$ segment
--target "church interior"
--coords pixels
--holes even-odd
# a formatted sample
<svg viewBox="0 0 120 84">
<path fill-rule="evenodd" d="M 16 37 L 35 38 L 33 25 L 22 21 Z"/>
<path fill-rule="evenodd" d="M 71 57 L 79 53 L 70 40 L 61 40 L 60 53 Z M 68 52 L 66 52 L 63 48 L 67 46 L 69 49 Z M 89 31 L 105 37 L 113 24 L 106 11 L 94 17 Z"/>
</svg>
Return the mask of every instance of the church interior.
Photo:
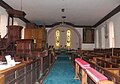
<svg viewBox="0 0 120 84">
<path fill-rule="evenodd" d="M 0 0 L 0 84 L 120 84 L 120 37 L 119 39 L 120 31 L 120 0 Z"/>
</svg>

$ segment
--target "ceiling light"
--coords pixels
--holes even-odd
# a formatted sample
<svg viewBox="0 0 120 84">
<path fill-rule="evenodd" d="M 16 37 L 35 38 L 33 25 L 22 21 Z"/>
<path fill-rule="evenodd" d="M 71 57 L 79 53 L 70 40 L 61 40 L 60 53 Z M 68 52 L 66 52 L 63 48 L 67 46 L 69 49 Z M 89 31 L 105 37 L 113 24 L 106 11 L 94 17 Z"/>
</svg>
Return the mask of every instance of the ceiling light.
<svg viewBox="0 0 120 84">
<path fill-rule="evenodd" d="M 65 12 L 65 11 L 64 7 L 62 10 L 61 8 L 61 12 Z"/>
<path fill-rule="evenodd" d="M 65 19 L 66 17 L 67 16 L 62 16 L 62 19 Z"/>
</svg>

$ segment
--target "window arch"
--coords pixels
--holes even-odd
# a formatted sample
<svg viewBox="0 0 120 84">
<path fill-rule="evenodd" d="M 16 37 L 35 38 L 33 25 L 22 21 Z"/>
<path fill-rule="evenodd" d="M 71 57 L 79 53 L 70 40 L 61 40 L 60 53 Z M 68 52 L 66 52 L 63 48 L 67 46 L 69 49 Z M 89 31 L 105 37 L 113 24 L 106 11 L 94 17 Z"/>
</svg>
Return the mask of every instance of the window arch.
<svg viewBox="0 0 120 84">
<path fill-rule="evenodd" d="M 71 46 L 71 30 L 69 28 L 66 33 L 66 46 L 69 47 Z"/>
<path fill-rule="evenodd" d="M 55 32 L 55 43 L 56 47 L 60 47 L 60 30 L 58 28 Z"/>
</svg>

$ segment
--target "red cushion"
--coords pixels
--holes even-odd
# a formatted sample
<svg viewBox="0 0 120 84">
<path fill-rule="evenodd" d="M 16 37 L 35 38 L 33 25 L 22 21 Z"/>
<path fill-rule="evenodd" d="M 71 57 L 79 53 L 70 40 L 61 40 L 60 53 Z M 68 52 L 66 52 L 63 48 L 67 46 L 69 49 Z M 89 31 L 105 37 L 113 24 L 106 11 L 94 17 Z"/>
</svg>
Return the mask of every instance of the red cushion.
<svg viewBox="0 0 120 84">
<path fill-rule="evenodd" d="M 87 69 L 85 68 L 90 67 L 90 64 L 83 60 L 79 58 L 76 58 L 75 61 L 76 62 L 82 67 L 80 68 Z"/>
<path fill-rule="evenodd" d="M 100 81 L 107 80 L 107 77 L 106 77 L 102 74 L 94 69 L 90 67 L 91 68 L 87 68 L 86 70 L 87 74 L 91 77 L 91 80 L 92 78 L 95 83 L 96 83 Z"/>
</svg>

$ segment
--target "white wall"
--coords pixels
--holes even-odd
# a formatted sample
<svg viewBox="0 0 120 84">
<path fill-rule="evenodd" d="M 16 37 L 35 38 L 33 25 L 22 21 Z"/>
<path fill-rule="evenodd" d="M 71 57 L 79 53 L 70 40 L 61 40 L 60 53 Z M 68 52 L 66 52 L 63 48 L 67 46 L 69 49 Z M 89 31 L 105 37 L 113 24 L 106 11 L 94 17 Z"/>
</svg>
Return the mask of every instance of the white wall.
<svg viewBox="0 0 120 84">
<path fill-rule="evenodd" d="M 99 41 L 98 36 L 99 38 L 98 29 L 95 29 L 95 48 L 99 48 Z"/>
<path fill-rule="evenodd" d="M 120 36 L 120 12 L 114 15 L 113 17 L 110 18 L 111 18 L 101 24 L 101 25 L 98 26 L 97 28 L 99 33 L 101 29 L 103 31 L 101 32 L 102 34 L 101 34 L 101 37 L 105 37 L 105 33 L 104 33 L 105 31 L 104 29 L 101 28 L 104 28 L 106 23 L 108 25 L 107 28 L 109 25 L 108 24 L 111 22 L 113 22 L 114 25 L 114 31 L 116 32 L 114 33 L 114 39 L 115 39 L 115 48 L 120 48 L 120 37 L 119 36 Z M 113 41 L 111 40 L 110 31 L 108 30 L 109 31 L 109 35 L 108 38 L 105 38 L 106 39 L 102 38 L 102 43 L 98 42 L 100 38 L 98 38 L 98 36 L 96 36 L 96 39 L 99 39 L 97 40 L 98 44 L 96 44 L 96 46 L 99 46 L 100 49 L 101 47 L 99 45 L 101 45 L 102 46 L 102 48 L 110 48 L 112 44 L 111 42 Z M 103 33 L 104 33 L 104 34 Z"/>
<path fill-rule="evenodd" d="M 95 46 L 95 44 L 82 44 L 82 50 L 94 50 Z"/>
<path fill-rule="evenodd" d="M 1 7 L 0 8 L 0 29 L 1 37 L 4 37 L 7 33 L 6 34 L 7 30 L 7 26 L 6 28 L 7 24 L 7 20 L 8 16 L 5 9 Z"/>
<path fill-rule="evenodd" d="M 4 37 L 7 33 L 7 26 L 6 28 L 8 20 L 8 15 L 5 9 L 1 7 L 0 8 L 0 29 L 1 37 Z M 21 20 L 17 18 L 14 18 L 14 25 L 18 25 L 23 27 L 22 32 L 21 36 L 22 34 L 22 38 L 24 38 L 24 30 L 26 23 Z M 11 25 L 11 20 L 10 23 Z"/>
<path fill-rule="evenodd" d="M 105 30 L 103 26 L 101 29 L 101 48 L 105 48 L 105 31 L 103 30 Z"/>
<path fill-rule="evenodd" d="M 115 46 L 116 48 L 120 48 L 120 11 L 119 13 L 110 19 L 109 21 L 112 21 L 114 25 L 115 30 L 113 31 L 115 31 L 114 35 L 115 33 Z"/>
<path fill-rule="evenodd" d="M 71 32 L 71 48 L 74 49 L 79 47 L 79 38 L 77 34 L 75 33 L 76 32 L 71 30 L 73 29 L 71 29 L 68 27 L 58 27 L 56 28 L 49 33 L 48 38 L 48 44 L 50 45 L 54 45 L 55 47 L 55 33 L 56 29 L 59 29 L 60 31 L 60 45 L 64 46 L 65 44 L 66 46 L 66 31 L 69 29 L 73 32 Z"/>
<path fill-rule="evenodd" d="M 77 49 L 78 47 L 78 38 L 75 32 L 73 32 L 72 37 L 72 44 L 73 42 L 72 47 L 73 49 Z M 95 44 L 88 44 L 84 43 L 86 44 L 82 43 L 81 44 L 82 51 L 83 50 L 93 50 L 95 48 Z M 56 31 L 53 30 L 48 37 L 48 44 L 50 45 L 54 45 L 55 42 L 54 37 L 54 32 Z M 84 42 L 83 41 L 83 28 L 75 28 L 79 33 L 81 37 L 81 42 Z M 63 38 L 60 40 L 64 40 L 63 41 L 62 45 L 64 45 L 64 42 L 66 38 L 65 39 L 66 34 L 65 36 L 63 32 L 61 37 Z M 47 28 L 47 33 L 50 29 L 52 28 Z M 64 27 L 63 29 L 65 29 Z M 62 29 L 62 28 L 61 27 L 61 29 Z"/>
</svg>

